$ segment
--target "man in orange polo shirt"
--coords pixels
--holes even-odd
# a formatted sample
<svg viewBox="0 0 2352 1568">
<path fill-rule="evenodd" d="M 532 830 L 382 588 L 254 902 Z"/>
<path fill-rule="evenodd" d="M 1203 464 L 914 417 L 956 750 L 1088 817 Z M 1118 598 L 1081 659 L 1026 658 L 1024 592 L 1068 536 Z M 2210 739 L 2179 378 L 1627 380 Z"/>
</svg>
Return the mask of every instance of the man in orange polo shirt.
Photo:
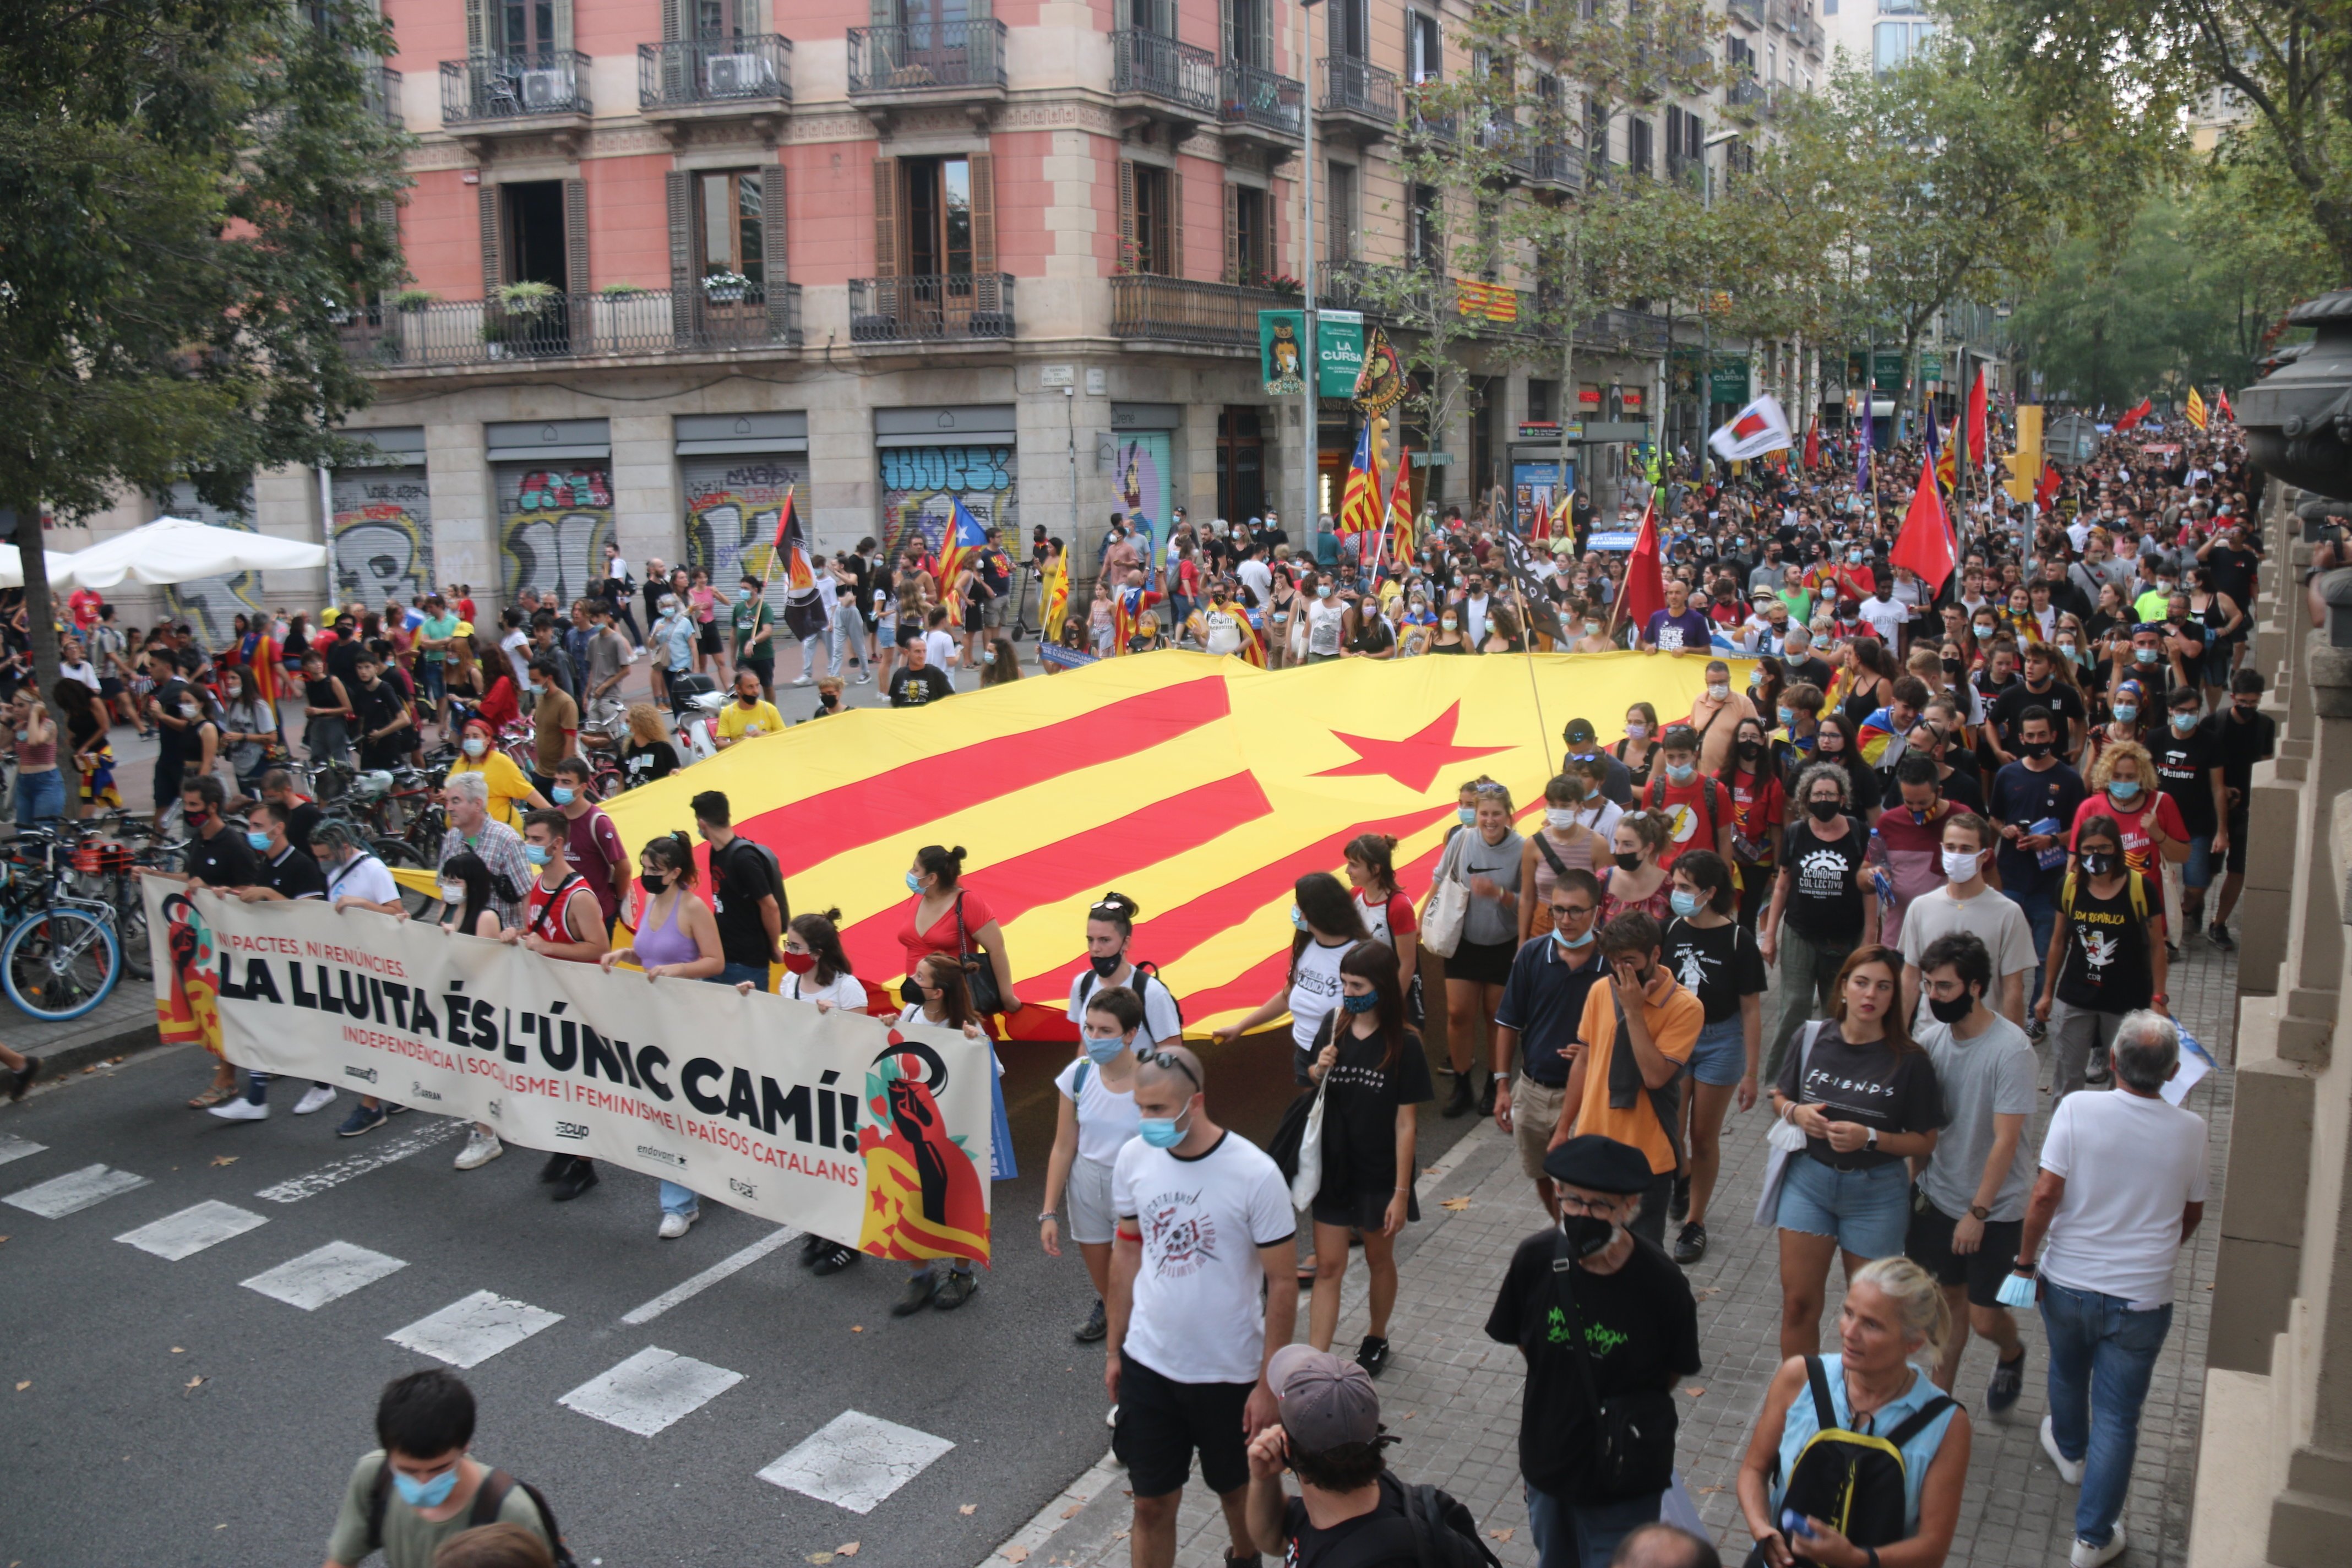
<svg viewBox="0 0 2352 1568">
<path fill-rule="evenodd" d="M 1637 1149 L 1646 1157 L 1654 1178 L 1629 1228 L 1662 1246 L 1678 1153 L 1674 1136 L 1677 1072 L 1690 1056 L 1706 1015 L 1698 997 L 1679 984 L 1662 962 L 1662 932 L 1654 918 L 1633 910 L 1612 918 L 1601 932 L 1600 948 L 1612 977 L 1589 992 L 1577 1039 L 1567 1047 L 1575 1057 L 1562 1101 L 1574 1114 L 1562 1114 L 1552 1139 L 1553 1148 L 1578 1134 L 1597 1134 Z"/>
</svg>

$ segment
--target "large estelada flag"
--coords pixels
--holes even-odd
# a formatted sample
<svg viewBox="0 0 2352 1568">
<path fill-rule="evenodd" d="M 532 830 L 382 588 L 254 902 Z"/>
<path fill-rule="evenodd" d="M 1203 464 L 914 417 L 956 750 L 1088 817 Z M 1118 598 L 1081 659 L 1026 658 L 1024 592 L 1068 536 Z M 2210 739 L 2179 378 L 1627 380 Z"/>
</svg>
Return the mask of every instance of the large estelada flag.
<svg viewBox="0 0 2352 1568">
<path fill-rule="evenodd" d="M 1370 449 L 1371 426 L 1368 420 L 1360 432 L 1356 448 L 1344 481 L 1340 510 L 1336 522 L 1337 531 L 1342 534 L 1373 532 L 1380 527 L 1381 511 L 1380 479 Z"/>
<path fill-rule="evenodd" d="M 938 579 L 941 591 L 942 602 L 950 607 L 951 618 L 960 623 L 961 607 L 953 589 L 959 574 L 967 563 L 976 563 L 987 546 L 986 531 L 958 496 L 951 500 L 951 514 L 944 531 Z"/>
<path fill-rule="evenodd" d="M 736 827 L 777 853 L 794 910 L 840 909 L 845 945 L 859 979 L 894 990 L 907 965 L 898 937 L 912 902 L 903 879 L 921 847 L 965 846 L 964 886 L 1000 922 L 1023 1008 L 1004 1026 L 1015 1038 L 1071 1039 L 1066 1010 L 1073 976 L 1085 970 L 1087 905 L 1113 888 L 1140 903 L 1130 952 L 1159 966 L 1194 1036 L 1245 1015 L 1284 986 L 1290 949 L 1293 883 L 1308 870 L 1342 871 L 1345 844 L 1360 832 L 1394 836 L 1396 866 L 1416 903 L 1426 896 L 1462 783 L 1486 774 L 1507 786 L 1524 823 L 1541 821 L 1543 786 L 1558 769 L 1559 732 L 1573 717 L 1606 724 L 1637 700 L 1679 718 L 1705 685 L 1705 661 L 1626 653 L 1464 659 L 1349 660 L 1276 672 L 1203 654 L 1164 650 L 967 692 L 916 710 L 860 709 L 740 744 L 604 805 L 631 854 L 657 835 L 695 828 L 689 800 L 712 788 L 729 795 Z"/>
</svg>

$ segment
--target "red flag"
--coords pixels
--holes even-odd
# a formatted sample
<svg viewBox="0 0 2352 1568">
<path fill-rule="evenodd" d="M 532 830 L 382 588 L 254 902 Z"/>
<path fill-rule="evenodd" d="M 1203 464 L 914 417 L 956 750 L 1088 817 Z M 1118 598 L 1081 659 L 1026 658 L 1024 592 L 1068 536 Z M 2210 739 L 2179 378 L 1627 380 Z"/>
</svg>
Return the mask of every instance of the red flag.
<svg viewBox="0 0 2352 1568">
<path fill-rule="evenodd" d="M 2045 513 L 2053 507 L 2059 492 L 2060 482 L 2056 468 L 2045 460 L 2035 487 L 2034 501 Z"/>
<path fill-rule="evenodd" d="M 1984 371 L 1979 365 L 1969 395 L 1964 418 L 1965 439 L 1971 466 L 1982 468 L 1986 462 L 1988 418 L 1987 390 Z"/>
<path fill-rule="evenodd" d="M 2234 422 L 2234 413 L 2225 389 L 2217 391 L 2215 412 L 2221 418 Z"/>
<path fill-rule="evenodd" d="M 1936 481 L 1932 464 L 1923 460 L 1922 471 L 1899 536 L 1888 557 L 1890 565 L 1907 568 L 1919 577 L 1932 597 L 1955 567 L 1954 542 Z"/>
<path fill-rule="evenodd" d="M 1821 460 L 1819 425 L 1816 421 L 1810 424 L 1806 434 L 1802 466 L 1808 470 L 1817 468 Z"/>
<path fill-rule="evenodd" d="M 1630 555 L 1626 577 L 1619 603 L 1639 636 L 1654 614 L 1665 608 L 1659 536 L 1653 502 L 1644 511 L 1637 541 Z"/>
<path fill-rule="evenodd" d="M 2152 412 L 2152 401 L 2145 396 L 2140 404 L 2130 410 L 2118 420 L 2114 427 L 2116 432 L 2127 431 L 2135 427 Z"/>
</svg>

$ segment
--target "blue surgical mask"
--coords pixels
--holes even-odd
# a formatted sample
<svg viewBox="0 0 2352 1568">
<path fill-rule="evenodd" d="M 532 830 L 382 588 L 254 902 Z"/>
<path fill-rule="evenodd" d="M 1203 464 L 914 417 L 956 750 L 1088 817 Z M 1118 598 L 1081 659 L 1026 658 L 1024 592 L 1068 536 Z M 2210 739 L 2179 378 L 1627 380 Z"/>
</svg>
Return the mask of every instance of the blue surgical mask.
<svg viewBox="0 0 2352 1568">
<path fill-rule="evenodd" d="M 1185 1117 L 1173 1118 L 1139 1118 L 1138 1133 L 1149 1146 L 1157 1149 L 1171 1149 L 1181 1142 L 1185 1134 L 1181 1124 Z"/>
<path fill-rule="evenodd" d="M 1779 724 L 1784 728 L 1792 727 L 1796 717 L 1795 713 L 1790 707 L 1780 706 L 1776 710 L 1776 718 Z"/>
<path fill-rule="evenodd" d="M 922 890 L 922 885 L 919 874 L 911 870 L 905 874 L 906 884 L 909 890 L 919 894 Z"/>
<path fill-rule="evenodd" d="M 266 832 L 257 831 L 248 831 L 246 835 L 247 842 L 256 852 L 266 852 L 269 847 L 269 837 Z"/>
<path fill-rule="evenodd" d="M 2115 718 L 2120 721 L 2129 722 L 2135 721 L 2138 712 L 2137 705 L 2129 703 L 2116 703 L 2113 710 Z"/>
<path fill-rule="evenodd" d="M 2170 715 L 2170 724 L 2175 732 L 2184 736 L 2193 732 L 2199 723 L 2199 717 L 2195 712 L 2179 711 Z"/>
<path fill-rule="evenodd" d="M 1351 1014 L 1360 1014 L 1371 1012 L 1379 1005 L 1379 996 L 1377 991 L 1361 994 L 1343 994 L 1340 999 L 1343 1009 Z"/>
<path fill-rule="evenodd" d="M 2126 801 L 2136 798 L 2142 787 L 2137 780 L 2112 780 L 2107 790 L 2116 799 Z"/>
<path fill-rule="evenodd" d="M 1572 935 L 1555 927 L 1551 937 L 1561 948 L 1572 952 L 1590 946 L 1594 940 L 1594 930 L 1589 926 L 1581 935 Z"/>
<path fill-rule="evenodd" d="M 576 790 L 569 786 L 556 785 L 550 788 L 549 796 L 552 803 L 559 807 L 572 803 L 576 797 Z"/>
<path fill-rule="evenodd" d="M 1463 825 L 1466 826 L 1475 822 L 1476 813 L 1475 807 L 1467 806 L 1462 806 L 1457 809 L 1458 818 Z"/>
<path fill-rule="evenodd" d="M 392 1478 L 401 1501 L 415 1509 L 433 1509 L 445 1503 L 454 1490 L 462 1463 L 425 1482 L 420 1482 L 394 1468 Z"/>
<path fill-rule="evenodd" d="M 1688 918 L 1694 916 L 1700 909 L 1701 901 L 1697 895 L 1682 889 L 1675 889 L 1671 892 L 1669 901 L 1673 913 L 1678 917 Z"/>
<path fill-rule="evenodd" d="M 1669 781 L 1677 785 L 1688 784 L 1696 775 L 1696 764 L 1683 764 L 1679 765 L 1668 763 L 1665 770 Z"/>
<path fill-rule="evenodd" d="M 1085 1037 L 1084 1047 L 1088 1059 L 1098 1068 L 1106 1066 L 1128 1048 L 1123 1036 L 1115 1034 L 1108 1037 L 1097 1037 L 1091 1035 Z"/>
<path fill-rule="evenodd" d="M 2160 657 L 2160 649 L 2143 647 L 2135 647 L 2134 657 L 2137 663 L 2144 666 L 2156 664 Z"/>
<path fill-rule="evenodd" d="M 523 855 L 527 863 L 535 867 L 547 865 L 551 856 L 549 847 L 535 844 L 526 843 L 523 847 Z"/>
<path fill-rule="evenodd" d="M 1307 931 L 1310 929 L 1307 921 L 1299 909 L 1295 905 L 1290 912 L 1290 918 L 1294 927 L 1302 931 Z"/>
</svg>

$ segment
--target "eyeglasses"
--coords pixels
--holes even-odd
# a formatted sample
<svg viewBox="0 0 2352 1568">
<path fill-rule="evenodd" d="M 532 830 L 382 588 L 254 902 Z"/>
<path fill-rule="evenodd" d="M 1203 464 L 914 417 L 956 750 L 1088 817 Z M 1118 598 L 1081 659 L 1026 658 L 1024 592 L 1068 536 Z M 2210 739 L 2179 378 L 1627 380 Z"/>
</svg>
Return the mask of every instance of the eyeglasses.
<svg viewBox="0 0 2352 1568">
<path fill-rule="evenodd" d="M 1138 1063 L 1152 1065 L 1162 1068 L 1179 1071 L 1194 1083 L 1196 1090 L 1202 1090 L 1203 1087 L 1199 1078 L 1182 1059 L 1167 1051 L 1150 1051 L 1139 1049 L 1136 1054 Z"/>
<path fill-rule="evenodd" d="M 1593 906 L 1562 906 L 1555 904 L 1550 906 L 1550 910 L 1555 918 L 1563 920 L 1591 917 L 1595 911 Z"/>
</svg>

